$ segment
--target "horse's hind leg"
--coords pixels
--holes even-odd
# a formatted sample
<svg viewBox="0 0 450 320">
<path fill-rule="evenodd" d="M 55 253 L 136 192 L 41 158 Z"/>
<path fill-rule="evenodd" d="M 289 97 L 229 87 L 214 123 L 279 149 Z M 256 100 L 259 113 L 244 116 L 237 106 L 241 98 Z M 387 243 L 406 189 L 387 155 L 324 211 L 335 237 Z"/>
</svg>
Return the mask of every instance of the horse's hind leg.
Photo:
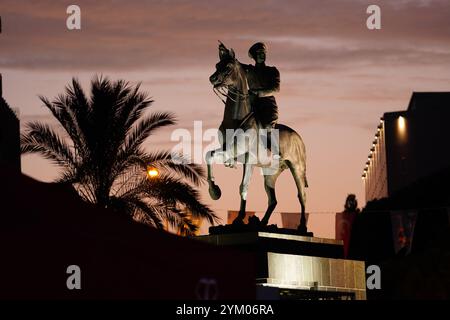
<svg viewBox="0 0 450 320">
<path fill-rule="evenodd" d="M 275 208 L 277 204 L 276 196 L 275 191 L 275 184 L 278 177 L 282 171 L 282 169 L 279 169 L 273 174 L 264 175 L 264 185 L 265 189 L 268 199 L 268 207 L 262 220 L 261 219 L 261 224 L 263 225 L 267 225 L 269 221 L 271 215 Z"/>
<path fill-rule="evenodd" d="M 305 170 L 302 170 L 301 166 L 297 164 L 296 165 L 289 163 L 288 165 L 294 178 L 297 188 L 298 192 L 298 196 L 301 207 L 301 211 L 300 224 L 298 228 L 299 233 L 305 235 L 307 234 L 307 228 L 305 208 L 306 200 L 306 194 L 305 190 L 306 184 Z"/>
<path fill-rule="evenodd" d="M 240 196 L 241 200 L 240 205 L 240 209 L 238 215 L 233 222 L 233 224 L 242 224 L 244 223 L 244 219 L 246 215 L 246 201 L 248 189 L 252 174 L 253 170 L 253 164 L 244 163 L 243 168 L 243 174 L 242 181 L 240 187 Z"/>
</svg>

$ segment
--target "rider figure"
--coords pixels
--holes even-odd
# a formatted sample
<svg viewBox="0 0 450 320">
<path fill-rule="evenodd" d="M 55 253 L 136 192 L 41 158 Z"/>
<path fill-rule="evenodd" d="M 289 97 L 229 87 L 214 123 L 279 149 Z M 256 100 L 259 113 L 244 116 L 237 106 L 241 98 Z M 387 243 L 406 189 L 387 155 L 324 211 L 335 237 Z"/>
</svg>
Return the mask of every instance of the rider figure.
<svg viewBox="0 0 450 320">
<path fill-rule="evenodd" d="M 276 67 L 266 66 L 265 61 L 266 60 L 267 46 L 261 42 L 257 42 L 249 49 L 248 56 L 255 61 L 255 65 L 242 65 L 247 72 L 247 78 L 249 87 L 250 101 L 253 112 L 261 124 L 261 126 L 269 131 L 274 127 L 278 120 L 278 109 L 274 94 L 280 90 L 280 74 Z"/>
<path fill-rule="evenodd" d="M 266 147 L 271 150 L 271 131 L 277 123 L 278 119 L 278 107 L 273 93 L 279 92 L 280 88 L 280 74 L 276 67 L 265 65 L 267 47 L 263 42 L 258 42 L 251 46 L 248 52 L 250 58 L 251 58 L 255 61 L 255 65 L 243 65 L 244 69 L 246 70 L 249 89 L 250 101 L 251 106 L 256 118 L 260 123 L 262 128 L 267 130 L 267 142 Z M 278 154 L 273 156 L 278 158 Z"/>
<path fill-rule="evenodd" d="M 273 94 L 280 91 L 280 74 L 276 67 L 266 66 L 265 61 L 266 59 L 267 47 L 263 42 L 258 42 L 251 46 L 248 52 L 250 58 L 254 59 L 255 65 L 240 63 L 246 72 L 249 89 L 250 104 L 257 120 L 260 122 L 261 126 L 269 131 L 275 126 L 278 120 L 278 107 L 275 98 Z M 220 42 L 219 49 L 219 57 L 221 59 L 229 53 L 228 49 Z"/>
</svg>

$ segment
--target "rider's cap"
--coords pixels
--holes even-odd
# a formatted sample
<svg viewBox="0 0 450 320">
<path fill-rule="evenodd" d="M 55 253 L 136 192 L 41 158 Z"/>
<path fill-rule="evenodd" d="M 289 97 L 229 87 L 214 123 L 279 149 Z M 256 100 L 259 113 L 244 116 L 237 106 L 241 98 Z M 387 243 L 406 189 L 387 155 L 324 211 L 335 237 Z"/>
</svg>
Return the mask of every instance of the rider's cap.
<svg viewBox="0 0 450 320">
<path fill-rule="evenodd" d="M 265 43 L 261 42 L 258 42 L 251 46 L 248 52 L 249 57 L 254 59 L 257 51 L 262 50 L 264 50 L 265 53 L 267 53 L 267 47 Z"/>
</svg>

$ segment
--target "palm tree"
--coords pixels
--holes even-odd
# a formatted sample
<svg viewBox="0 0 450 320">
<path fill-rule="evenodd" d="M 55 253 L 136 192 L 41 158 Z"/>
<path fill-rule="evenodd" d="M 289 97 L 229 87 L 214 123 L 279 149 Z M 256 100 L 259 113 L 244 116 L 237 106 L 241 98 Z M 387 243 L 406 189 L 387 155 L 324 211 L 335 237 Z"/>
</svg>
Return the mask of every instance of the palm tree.
<svg viewBox="0 0 450 320">
<path fill-rule="evenodd" d="M 217 221 L 217 217 L 208 206 L 201 203 L 199 193 L 195 188 L 204 181 L 204 171 L 200 166 L 180 161 L 173 161 L 171 153 L 166 151 L 146 152 L 143 148 L 144 141 L 159 128 L 175 124 L 176 120 L 173 114 L 165 112 L 156 112 L 144 115 L 153 102 L 146 93 L 140 92 L 140 85 L 132 86 L 122 80 L 112 82 L 108 78 L 96 77 L 91 81 L 91 95 L 87 97 L 78 80 L 72 78 L 72 84 L 66 87 L 65 93 L 58 96 L 52 101 L 40 95 L 41 100 L 64 129 L 62 135 L 45 123 L 29 122 L 21 138 L 21 154 L 37 153 L 50 160 L 62 168 L 61 174 L 55 182 L 68 183 L 73 186 L 83 200 L 102 207 L 107 207 L 119 213 L 125 213 L 134 219 L 162 229 L 165 222 L 178 229 L 183 234 L 192 234 L 197 228 L 191 218 L 202 218 L 213 224 Z M 157 178 L 148 178 L 146 173 L 149 167 L 159 171 Z"/>
</svg>

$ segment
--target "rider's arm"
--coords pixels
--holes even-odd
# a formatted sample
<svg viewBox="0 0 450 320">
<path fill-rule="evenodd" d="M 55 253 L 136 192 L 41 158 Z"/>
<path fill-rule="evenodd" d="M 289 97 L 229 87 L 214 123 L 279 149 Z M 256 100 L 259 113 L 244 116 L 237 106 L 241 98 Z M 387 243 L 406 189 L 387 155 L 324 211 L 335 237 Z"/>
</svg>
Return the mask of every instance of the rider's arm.
<svg viewBox="0 0 450 320">
<path fill-rule="evenodd" d="M 249 68 L 250 70 L 251 65 L 242 63 L 238 61 L 242 68 L 247 72 L 248 72 Z"/>
<path fill-rule="evenodd" d="M 275 93 L 279 92 L 280 88 L 280 75 L 279 71 L 275 68 L 273 68 L 273 74 L 271 78 L 271 81 L 268 87 L 259 89 L 258 92 L 258 96 L 261 97 L 271 96 Z"/>
</svg>

